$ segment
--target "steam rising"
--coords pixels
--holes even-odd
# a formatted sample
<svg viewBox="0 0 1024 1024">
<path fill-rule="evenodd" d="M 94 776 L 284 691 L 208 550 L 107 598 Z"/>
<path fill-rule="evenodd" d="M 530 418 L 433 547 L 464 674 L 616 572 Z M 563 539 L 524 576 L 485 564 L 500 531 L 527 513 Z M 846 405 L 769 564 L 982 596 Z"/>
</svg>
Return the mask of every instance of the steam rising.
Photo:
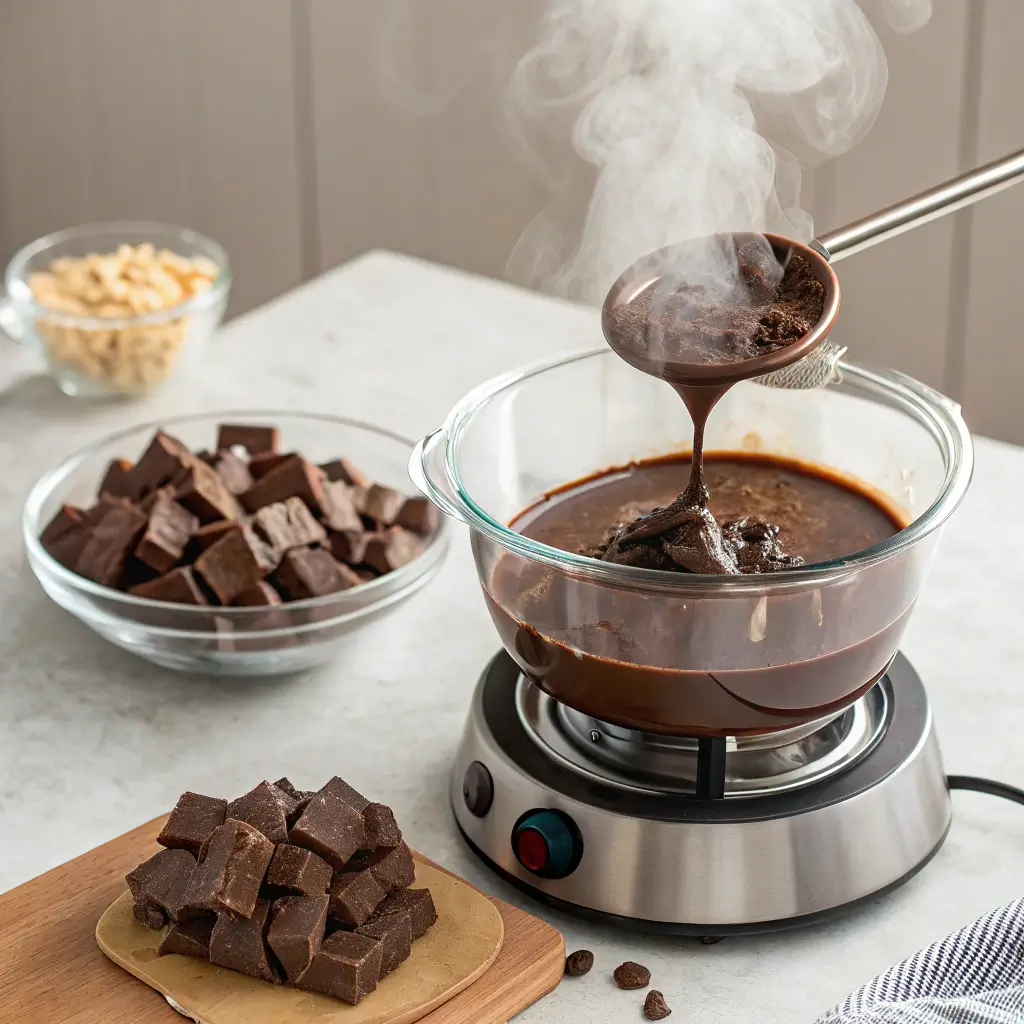
<svg viewBox="0 0 1024 1024">
<path fill-rule="evenodd" d="M 509 262 L 509 274 L 518 281 L 592 303 L 600 303 L 614 280 L 639 257 L 663 246 L 723 232 L 771 231 L 804 241 L 814 236 L 811 218 L 800 206 L 800 164 L 789 149 L 826 157 L 843 153 L 862 138 L 877 117 L 887 83 L 887 62 L 878 36 L 855 0 L 549 0 L 537 44 L 516 66 L 509 97 L 518 125 L 541 125 L 550 133 L 570 131 L 573 148 L 596 177 L 589 206 L 573 226 L 551 209 L 528 226 Z M 738 285 L 731 247 L 699 243 L 685 246 L 685 265 L 673 267 L 680 278 L 709 291 L 731 291 Z M 883 0 L 890 24 L 899 31 L 923 26 L 931 12 L 931 0 Z"/>
</svg>

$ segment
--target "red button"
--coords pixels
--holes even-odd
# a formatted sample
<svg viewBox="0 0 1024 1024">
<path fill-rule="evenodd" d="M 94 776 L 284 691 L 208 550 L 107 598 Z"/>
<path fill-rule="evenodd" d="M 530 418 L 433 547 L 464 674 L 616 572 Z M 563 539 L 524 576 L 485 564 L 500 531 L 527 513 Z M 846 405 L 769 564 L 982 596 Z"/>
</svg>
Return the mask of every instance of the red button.
<svg viewBox="0 0 1024 1024">
<path fill-rule="evenodd" d="M 542 871 L 547 865 L 549 857 L 549 852 L 547 843 L 543 836 L 536 830 L 528 828 L 522 830 L 516 838 L 517 854 L 520 861 L 527 869 L 536 872 Z"/>
</svg>

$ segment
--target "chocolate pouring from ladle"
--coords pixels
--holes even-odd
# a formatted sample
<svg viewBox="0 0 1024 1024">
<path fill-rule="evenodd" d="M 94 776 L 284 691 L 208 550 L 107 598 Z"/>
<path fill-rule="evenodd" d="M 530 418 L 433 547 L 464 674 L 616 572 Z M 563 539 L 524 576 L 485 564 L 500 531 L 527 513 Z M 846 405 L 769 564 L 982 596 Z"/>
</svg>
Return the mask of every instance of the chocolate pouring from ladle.
<svg viewBox="0 0 1024 1024">
<path fill-rule="evenodd" d="M 837 378 L 839 361 L 846 350 L 827 338 L 836 320 L 839 306 L 839 284 L 830 264 L 982 200 L 1024 180 L 1024 149 L 943 183 L 913 197 L 826 234 L 806 245 L 777 235 L 765 235 L 779 257 L 793 250 L 806 258 L 826 290 L 824 308 L 817 324 L 803 338 L 781 349 L 746 360 L 724 364 L 691 365 L 687 374 L 678 373 L 676 383 L 702 386 L 725 385 L 749 378 L 767 386 L 791 389 L 807 389 L 824 386 Z M 630 358 L 619 335 L 619 311 L 670 268 L 673 256 L 685 250 L 687 243 L 662 248 L 637 260 L 612 286 L 602 308 L 602 324 L 606 339 L 614 350 L 643 371 L 668 379 L 663 363 L 656 370 L 655 361 Z"/>
</svg>

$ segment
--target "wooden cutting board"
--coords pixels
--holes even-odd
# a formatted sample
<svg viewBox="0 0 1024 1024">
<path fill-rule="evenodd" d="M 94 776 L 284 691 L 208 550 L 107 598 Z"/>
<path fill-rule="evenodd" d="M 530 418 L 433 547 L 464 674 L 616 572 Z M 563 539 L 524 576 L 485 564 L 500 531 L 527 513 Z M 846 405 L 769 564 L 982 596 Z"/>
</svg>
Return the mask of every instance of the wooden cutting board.
<svg viewBox="0 0 1024 1024">
<path fill-rule="evenodd" d="M 171 1009 L 162 995 L 143 984 L 106 958 L 96 942 L 95 929 L 100 917 L 124 891 L 124 875 L 155 851 L 155 838 L 164 821 L 162 817 L 120 837 L 5 894 L 0 895 L 0 1005 L 3 1019 L 25 1024 L 184 1024 L 185 1019 Z M 501 915 L 505 938 L 497 958 L 478 980 L 421 1019 L 423 1024 L 502 1024 L 557 986 L 564 968 L 564 943 L 559 932 L 541 920 L 500 901 L 490 899 Z"/>
</svg>

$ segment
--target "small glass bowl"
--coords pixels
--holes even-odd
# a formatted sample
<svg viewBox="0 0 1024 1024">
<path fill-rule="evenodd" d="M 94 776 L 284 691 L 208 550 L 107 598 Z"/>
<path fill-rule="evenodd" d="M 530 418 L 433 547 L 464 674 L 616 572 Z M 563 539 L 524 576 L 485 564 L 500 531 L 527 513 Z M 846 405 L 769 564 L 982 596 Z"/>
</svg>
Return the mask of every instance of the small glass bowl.
<svg viewBox="0 0 1024 1024">
<path fill-rule="evenodd" d="M 238 676 L 277 675 L 304 669 L 333 658 L 352 629 L 392 608 L 424 586 L 439 571 L 448 546 L 450 527 L 444 520 L 417 559 L 399 569 L 350 590 L 270 608 L 191 606 L 143 599 L 97 584 L 68 570 L 51 557 L 38 540 L 42 530 L 63 504 L 91 506 L 104 471 L 113 458 L 139 456 L 157 429 L 163 428 L 194 450 L 212 446 L 218 423 L 277 425 L 283 451 L 296 450 L 318 464 L 344 455 L 376 481 L 411 494 L 407 469 L 413 443 L 395 433 L 360 422 L 327 415 L 248 410 L 175 417 L 121 431 L 86 447 L 63 461 L 35 484 L 27 499 L 22 520 L 24 541 L 32 569 L 50 599 L 109 641 L 156 664 L 176 670 Z"/>
<path fill-rule="evenodd" d="M 6 296 L 0 299 L 0 329 L 13 340 L 39 350 L 60 390 L 69 395 L 91 398 L 138 395 L 159 386 L 174 373 L 195 364 L 224 315 L 232 279 L 226 253 L 219 244 L 191 230 L 150 222 L 127 221 L 79 226 L 48 235 L 22 248 L 11 260 L 3 277 Z M 53 262 L 61 258 L 114 253 L 121 244 L 137 245 L 150 242 L 156 251 L 166 249 L 188 259 L 204 258 L 216 264 L 217 274 L 209 288 L 168 309 L 125 317 L 100 317 L 59 312 L 37 301 L 30 286 L 31 274 L 49 271 Z"/>
</svg>

